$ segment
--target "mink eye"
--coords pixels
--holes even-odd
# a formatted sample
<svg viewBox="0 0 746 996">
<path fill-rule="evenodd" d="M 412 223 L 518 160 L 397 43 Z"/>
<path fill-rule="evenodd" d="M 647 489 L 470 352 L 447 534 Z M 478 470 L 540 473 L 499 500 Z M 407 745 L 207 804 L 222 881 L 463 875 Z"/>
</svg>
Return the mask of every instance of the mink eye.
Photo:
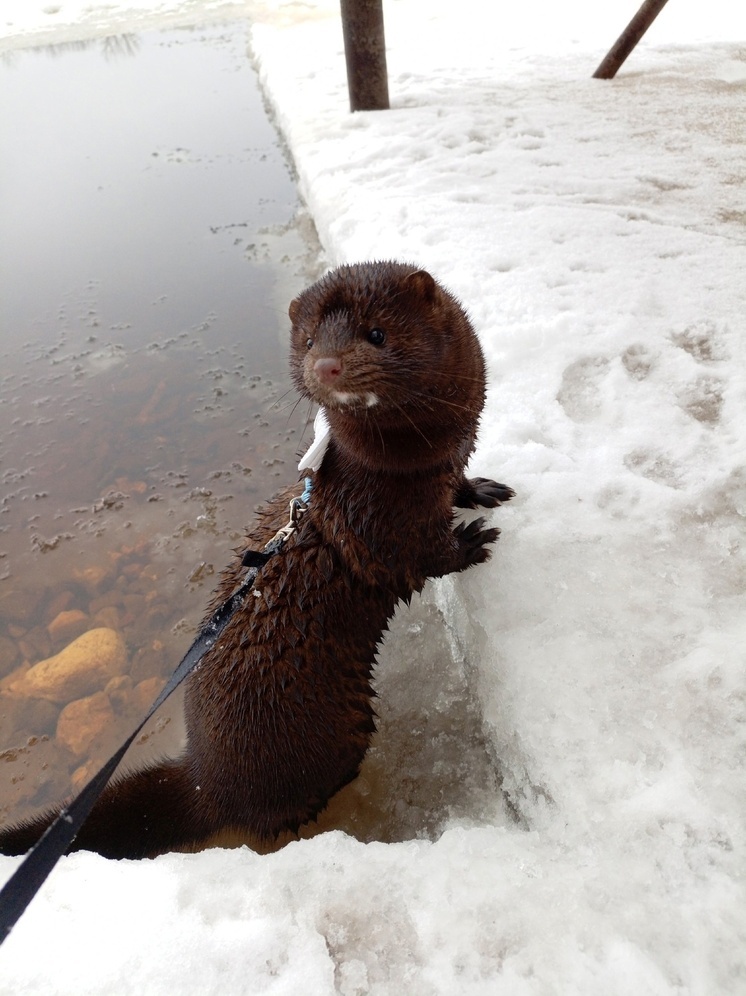
<svg viewBox="0 0 746 996">
<path fill-rule="evenodd" d="M 310 350 L 313 346 L 313 340 L 312 338 L 308 338 L 306 342 L 306 348 Z"/>
<path fill-rule="evenodd" d="M 386 339 L 386 335 L 383 329 L 376 327 L 369 331 L 367 338 L 370 343 L 375 346 L 379 346 L 383 345 Z"/>
</svg>

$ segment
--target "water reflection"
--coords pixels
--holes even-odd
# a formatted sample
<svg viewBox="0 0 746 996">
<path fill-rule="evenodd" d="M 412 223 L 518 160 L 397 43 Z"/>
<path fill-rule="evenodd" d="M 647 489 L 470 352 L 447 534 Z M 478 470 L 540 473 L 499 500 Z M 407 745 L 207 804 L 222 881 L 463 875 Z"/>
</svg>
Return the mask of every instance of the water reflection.
<svg viewBox="0 0 746 996">
<path fill-rule="evenodd" d="M 297 195 L 247 59 L 241 25 L 54 46 L 53 60 L 23 51 L 1 69 L 0 124 L 7 143 L 0 165 L 0 272 L 2 281 L 0 345 L 0 745 L 9 749 L 0 768 L 0 819 L 19 816 L 64 794 L 87 777 L 182 655 L 215 578 L 256 504 L 294 474 L 300 419 L 290 419 L 284 343 L 287 302 L 315 273 L 317 258 L 296 225 Z M 72 702 L 26 695 L 23 678 L 32 665 L 69 647 L 80 634 L 96 628 L 116 631 L 126 642 L 127 670 Z M 63 736 L 74 704 L 76 737 Z M 156 752 L 168 745 L 156 736 Z"/>
<path fill-rule="evenodd" d="M 134 56 L 140 51 L 141 40 L 139 35 L 132 33 L 124 33 L 100 38 L 73 40 L 39 46 L 25 50 L 9 50 L 0 54 L 0 61 L 7 66 L 16 64 L 27 55 L 34 54 L 57 58 L 72 52 L 79 52 L 94 49 L 99 50 L 105 59 Z"/>
<path fill-rule="evenodd" d="M 130 33 L 106 36 L 100 42 L 103 54 L 106 59 L 137 55 L 140 49 L 140 40 L 138 35 Z"/>
</svg>

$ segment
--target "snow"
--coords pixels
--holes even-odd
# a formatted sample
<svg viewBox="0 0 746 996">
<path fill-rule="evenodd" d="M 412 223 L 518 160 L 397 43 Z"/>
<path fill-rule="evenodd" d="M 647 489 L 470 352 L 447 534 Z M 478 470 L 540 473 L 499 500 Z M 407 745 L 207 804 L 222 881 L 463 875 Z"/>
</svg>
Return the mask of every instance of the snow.
<svg viewBox="0 0 746 996">
<path fill-rule="evenodd" d="M 376 749 L 396 775 L 387 830 L 377 840 L 332 830 L 264 856 L 241 848 L 115 864 L 85 853 L 64 858 L 0 951 L 0 993 L 459 994 L 654 996 L 746 993 L 744 714 L 746 447 L 744 136 L 746 132 L 746 9 L 729 1 L 670 3 L 614 83 L 588 77 L 637 6 L 627 2 L 503 5 L 467 0 L 393 0 L 385 6 L 392 112 L 349 115 L 336 2 L 275 3 L 251 6 L 253 54 L 330 261 L 399 257 L 426 266 L 464 300 L 482 337 L 492 383 L 472 472 L 510 483 L 518 498 L 493 516 L 504 532 L 491 564 L 432 586 L 420 607 L 394 627 L 379 669 L 383 728 Z M 238 13 L 239 4 L 60 4 L 58 10 L 16 0 L 4 4 L 5 48 L 41 39 Z M 419 780 L 444 792 L 447 802 L 429 818 Z M 375 759 L 354 790 L 362 808 L 377 771 Z M 464 726 L 463 740 L 454 737 L 449 715 Z M 18 859 L 0 859 L 9 875 Z"/>
</svg>

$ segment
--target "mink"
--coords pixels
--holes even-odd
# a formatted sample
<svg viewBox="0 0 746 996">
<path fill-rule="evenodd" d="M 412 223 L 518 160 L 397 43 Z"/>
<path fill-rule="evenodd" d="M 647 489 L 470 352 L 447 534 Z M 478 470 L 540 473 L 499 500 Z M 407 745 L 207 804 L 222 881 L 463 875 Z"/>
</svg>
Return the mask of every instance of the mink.
<svg viewBox="0 0 746 996">
<path fill-rule="evenodd" d="M 197 846 L 220 831 L 233 830 L 269 841 L 314 819 L 337 791 L 356 777 L 375 730 L 374 692 L 371 682 L 376 652 L 398 603 L 407 602 L 427 581 L 485 562 L 500 531 L 480 520 L 454 525 L 454 508 L 495 507 L 513 496 L 512 489 L 487 479 L 465 478 L 464 469 L 473 450 L 485 396 L 485 364 L 477 336 L 460 302 L 422 269 L 400 262 L 369 262 L 340 266 L 303 291 L 291 304 L 291 377 L 301 396 L 324 407 L 330 435 L 320 466 L 308 472 L 312 489 L 307 509 L 282 550 L 261 568 L 252 592 L 186 682 L 185 711 L 187 738 L 183 753 L 120 777 L 107 787 L 70 849 L 90 849 L 112 858 L 137 858 Z M 288 502 L 305 487 L 296 483 L 278 494 L 257 513 L 257 522 L 221 578 L 206 617 L 236 589 L 245 575 L 246 551 L 260 551 L 288 519 Z M 0 853 L 20 854 L 33 845 L 58 812 L 54 808 L 29 821 L 0 831 Z"/>
</svg>

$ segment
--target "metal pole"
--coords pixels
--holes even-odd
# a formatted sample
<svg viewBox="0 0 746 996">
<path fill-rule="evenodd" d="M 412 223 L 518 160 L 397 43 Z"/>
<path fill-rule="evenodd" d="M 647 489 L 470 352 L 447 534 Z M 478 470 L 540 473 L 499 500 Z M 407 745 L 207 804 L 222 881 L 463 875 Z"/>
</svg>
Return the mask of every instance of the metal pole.
<svg viewBox="0 0 746 996">
<path fill-rule="evenodd" d="M 341 0 L 341 9 L 349 95 L 351 111 L 389 109 L 389 102 L 382 0 Z"/>
<path fill-rule="evenodd" d="M 602 79 L 612 79 L 665 5 L 668 0 L 645 0 L 637 12 L 593 74 L 593 78 Z"/>
</svg>

